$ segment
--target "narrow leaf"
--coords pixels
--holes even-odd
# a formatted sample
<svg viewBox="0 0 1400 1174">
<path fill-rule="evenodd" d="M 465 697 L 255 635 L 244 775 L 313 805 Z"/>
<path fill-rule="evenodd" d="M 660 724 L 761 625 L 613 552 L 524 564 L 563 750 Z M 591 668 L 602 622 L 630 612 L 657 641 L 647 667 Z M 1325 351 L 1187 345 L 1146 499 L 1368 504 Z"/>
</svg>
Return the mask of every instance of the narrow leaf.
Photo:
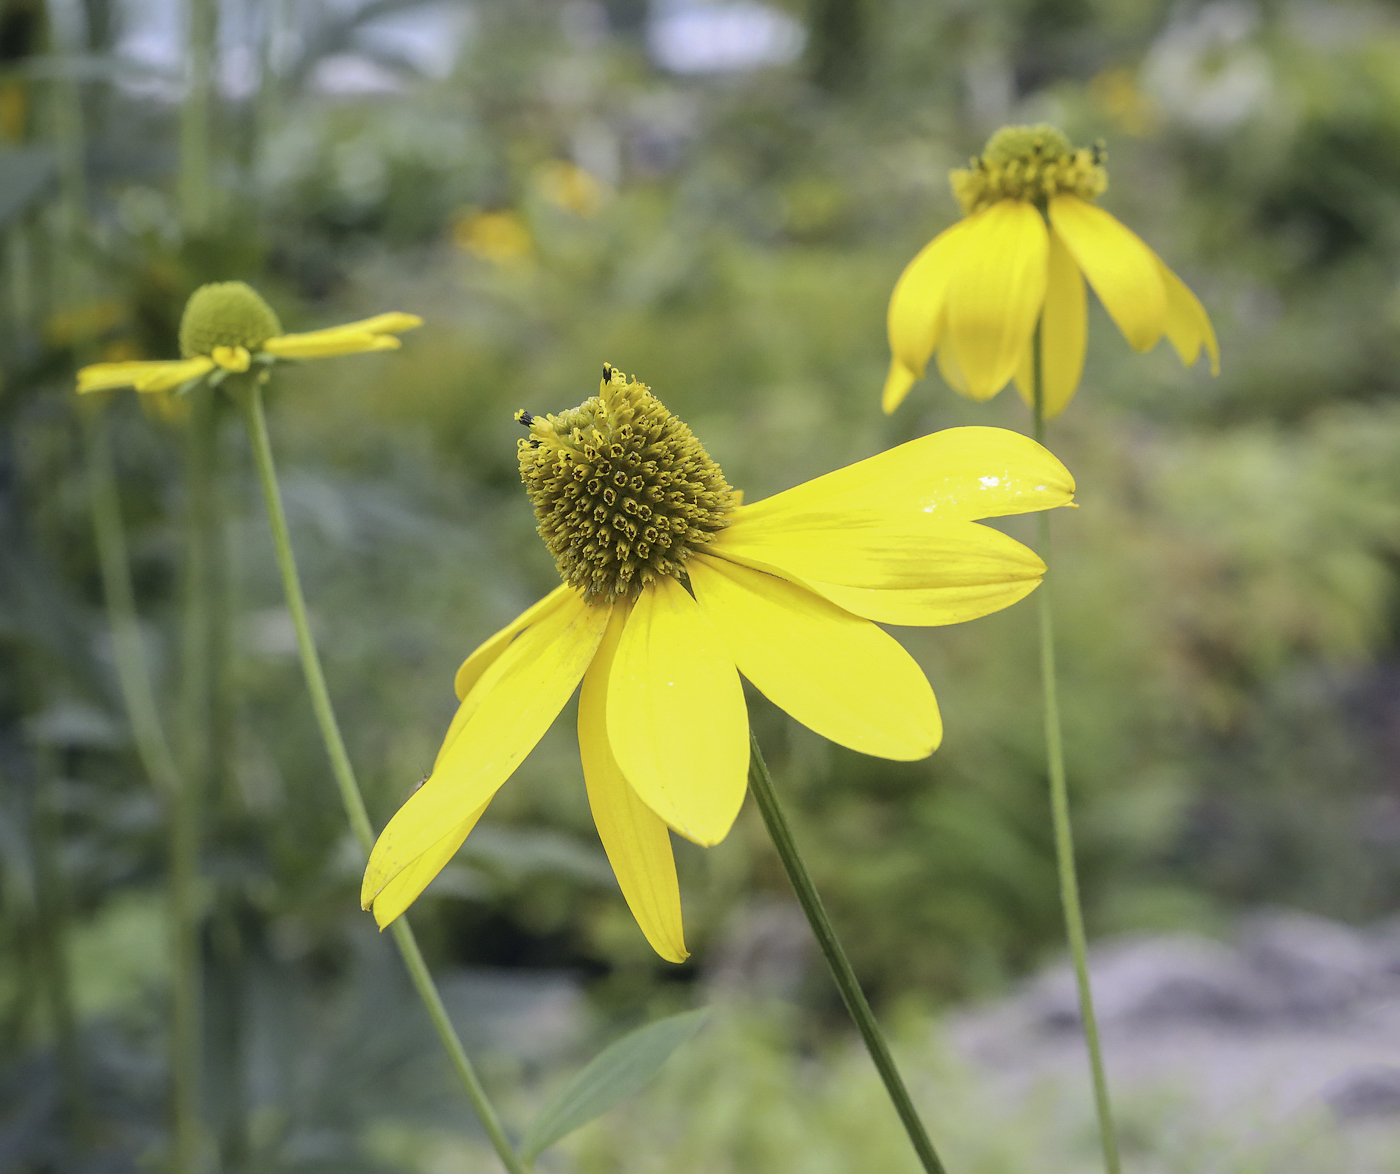
<svg viewBox="0 0 1400 1174">
<path fill-rule="evenodd" d="M 643 1088 L 674 1050 L 687 1040 L 702 1026 L 709 1014 L 706 1008 L 663 1019 L 634 1031 L 609 1045 L 566 1085 L 541 1112 L 528 1129 L 522 1143 L 522 1157 L 529 1161 L 570 1133 Z"/>
</svg>

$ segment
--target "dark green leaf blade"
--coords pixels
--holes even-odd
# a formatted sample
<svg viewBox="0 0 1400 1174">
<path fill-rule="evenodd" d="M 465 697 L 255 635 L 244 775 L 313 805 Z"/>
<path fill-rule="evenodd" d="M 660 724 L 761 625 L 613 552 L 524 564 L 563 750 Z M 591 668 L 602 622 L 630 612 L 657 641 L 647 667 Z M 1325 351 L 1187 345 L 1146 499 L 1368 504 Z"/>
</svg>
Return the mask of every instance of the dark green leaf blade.
<svg viewBox="0 0 1400 1174">
<path fill-rule="evenodd" d="M 584 1124 L 605 1112 L 627 1097 L 641 1090 L 674 1050 L 696 1033 L 708 1017 L 709 1009 L 700 1009 L 663 1019 L 636 1030 L 609 1045 L 567 1084 L 540 1113 L 528 1129 L 522 1143 L 522 1156 L 528 1161 Z"/>
</svg>

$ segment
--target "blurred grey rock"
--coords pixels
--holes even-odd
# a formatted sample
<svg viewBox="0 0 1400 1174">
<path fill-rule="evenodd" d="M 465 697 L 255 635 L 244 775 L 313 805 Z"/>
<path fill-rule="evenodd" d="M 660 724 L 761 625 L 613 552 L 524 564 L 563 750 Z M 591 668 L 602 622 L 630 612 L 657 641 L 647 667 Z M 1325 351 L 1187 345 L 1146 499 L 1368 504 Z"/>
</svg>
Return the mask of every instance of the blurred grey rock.
<svg viewBox="0 0 1400 1174">
<path fill-rule="evenodd" d="M 1350 1072 L 1329 1086 L 1322 1096 L 1338 1117 L 1345 1120 L 1369 1117 L 1400 1115 L 1400 1067 L 1376 1066 Z"/>
<path fill-rule="evenodd" d="M 1303 913 L 1273 911 L 1256 915 L 1245 922 L 1240 936 L 1242 955 L 1261 983 L 1273 991 L 1280 1014 L 1301 1018 L 1342 1014 L 1367 996 L 1400 984 L 1387 973 L 1388 960 L 1368 934 L 1343 924 Z"/>
</svg>

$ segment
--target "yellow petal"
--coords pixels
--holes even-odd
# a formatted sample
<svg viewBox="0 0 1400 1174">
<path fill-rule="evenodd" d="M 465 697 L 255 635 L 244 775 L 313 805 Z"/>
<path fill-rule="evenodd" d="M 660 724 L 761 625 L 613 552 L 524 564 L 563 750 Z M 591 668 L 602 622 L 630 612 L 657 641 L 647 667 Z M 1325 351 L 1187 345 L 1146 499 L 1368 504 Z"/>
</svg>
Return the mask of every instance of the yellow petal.
<svg viewBox="0 0 1400 1174">
<path fill-rule="evenodd" d="M 214 361 L 205 355 L 186 360 L 150 361 L 130 361 L 95 364 L 79 369 L 77 390 L 81 393 L 132 387 L 139 392 L 166 392 L 176 388 L 186 381 L 203 376 L 214 368 Z"/>
<path fill-rule="evenodd" d="M 947 336 L 942 345 L 949 348 L 966 381 L 967 396 L 981 401 L 992 397 L 1011 379 L 1042 308 L 1046 288 L 1048 236 L 1043 216 L 1027 201 L 1002 200 L 966 220 L 967 230 L 955 260 L 955 270 L 948 292 Z"/>
<path fill-rule="evenodd" d="M 967 379 L 959 365 L 951 347 L 945 345 L 937 351 L 936 360 L 940 375 L 949 388 L 968 398 L 979 398 L 972 394 Z"/>
<path fill-rule="evenodd" d="M 642 800 L 675 831 L 701 845 L 716 845 L 728 832 L 744 800 L 749 752 L 747 715 L 740 681 L 732 658 L 692 597 L 677 581 L 667 576 L 645 589 L 634 605 L 621 638 L 608 684 L 607 733 L 617 764 Z"/>
<path fill-rule="evenodd" d="M 715 540 L 722 545 L 739 540 L 747 527 L 761 522 L 776 527 L 798 523 L 802 515 L 815 511 L 829 516 L 846 510 L 899 513 L 920 512 L 944 520 L 971 520 L 1049 509 L 1069 504 L 1075 488 L 1073 477 L 1053 454 L 1023 434 L 1004 429 L 977 426 L 940 430 L 735 510 L 730 525 Z M 829 517 L 823 522 L 811 519 L 804 525 L 840 525 L 840 518 Z"/>
<path fill-rule="evenodd" d="M 941 740 L 942 727 L 934 694 L 921 669 L 895 640 L 873 624 L 786 580 L 722 560 L 695 554 L 686 565 L 698 605 L 722 637 L 742 674 L 789 715 L 829 740 L 864 753 L 897 760 L 913 760 L 929 756 Z"/>
<path fill-rule="evenodd" d="M 960 221 L 937 236 L 918 253 L 901 274 L 892 293 L 887 316 L 888 337 L 893 358 L 913 381 L 923 376 L 928 360 L 937 347 L 944 318 L 944 306 L 954 259 L 969 222 Z M 887 383 L 886 412 L 892 411 Z"/>
<path fill-rule="evenodd" d="M 1051 231 L 1047 289 L 1041 322 L 1043 395 L 1045 416 L 1050 419 L 1063 411 L 1077 390 L 1082 374 L 1087 344 L 1087 300 L 1082 275 L 1058 233 Z M 1030 379 L 1030 347 L 1017 374 L 1017 388 L 1027 405 L 1033 407 L 1033 390 Z"/>
<path fill-rule="evenodd" d="M 355 322 L 312 332 L 288 334 L 266 340 L 262 350 L 281 358 L 316 358 L 399 348 L 401 343 L 394 335 L 420 326 L 423 319 L 411 314 L 392 312 Z"/>
<path fill-rule="evenodd" d="M 1050 200 L 1049 211 L 1051 222 L 1108 312 L 1131 346 L 1138 351 L 1148 351 L 1159 341 L 1166 321 L 1166 295 L 1157 257 L 1145 243 L 1109 213 L 1074 196 L 1060 195 Z"/>
<path fill-rule="evenodd" d="M 617 765 L 607 739 L 606 706 L 609 677 L 629 609 L 620 605 L 614 608 L 611 621 L 581 687 L 578 717 L 578 737 L 588 797 L 596 828 L 629 908 L 651 947 L 667 961 L 681 963 L 689 956 L 684 941 L 678 882 L 667 825 L 635 794 Z"/>
<path fill-rule="evenodd" d="M 906 397 L 912 385 L 918 377 L 910 371 L 897 359 L 892 359 L 882 394 L 882 406 L 885 413 L 890 414 L 894 412 Z"/>
<path fill-rule="evenodd" d="M 484 804 L 469 815 L 436 845 L 424 853 L 390 880 L 373 900 L 372 909 L 377 925 L 382 929 L 402 914 L 455 855 L 486 809 L 489 804 Z"/>
<path fill-rule="evenodd" d="M 225 370 L 235 373 L 246 372 L 251 364 L 251 356 L 248 350 L 242 346 L 217 346 L 212 349 L 212 358 L 217 365 Z"/>
<path fill-rule="evenodd" d="M 581 596 L 573 592 L 564 604 L 524 630 L 489 666 L 463 704 L 473 709 L 437 762 L 429 779 L 412 795 L 384 829 L 371 855 L 362 887 L 362 905 L 367 908 L 396 876 L 428 852 L 443 850 L 445 840 L 488 801 L 536 745 L 577 686 L 594 655 L 608 621 L 611 608 L 586 604 Z"/>
<path fill-rule="evenodd" d="M 729 528 L 708 549 L 719 557 L 798 582 L 855 615 L 880 622 L 924 626 L 962 622 L 1009 606 L 1036 588 L 1046 567 L 1033 551 L 999 531 L 966 520 L 945 521 L 920 512 L 845 511 L 834 515 L 813 513 Z"/>
<path fill-rule="evenodd" d="M 529 608 L 508 625 L 496 633 L 472 652 L 459 668 L 454 680 L 454 689 L 458 699 L 463 700 L 476 682 L 490 665 L 522 630 L 556 610 L 566 602 L 569 597 L 578 593 L 566 585 L 561 585 Z"/>
<path fill-rule="evenodd" d="M 1185 366 L 1194 365 L 1203 344 L 1210 359 L 1212 375 L 1219 375 L 1219 351 L 1217 339 L 1208 315 L 1199 300 L 1180 278 L 1158 259 L 1158 270 L 1164 285 L 1167 301 L 1165 333 Z"/>
</svg>

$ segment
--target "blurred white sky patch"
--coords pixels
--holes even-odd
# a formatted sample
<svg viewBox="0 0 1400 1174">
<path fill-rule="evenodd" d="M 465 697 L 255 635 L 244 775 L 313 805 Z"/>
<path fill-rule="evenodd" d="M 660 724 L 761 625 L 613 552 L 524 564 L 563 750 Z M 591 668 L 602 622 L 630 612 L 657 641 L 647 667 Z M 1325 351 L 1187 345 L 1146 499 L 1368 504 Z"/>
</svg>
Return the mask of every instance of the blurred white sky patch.
<svg viewBox="0 0 1400 1174">
<path fill-rule="evenodd" d="M 1240 124 L 1267 105 L 1273 94 L 1273 78 L 1268 58 L 1256 39 L 1262 24 L 1257 6 L 1244 0 L 1215 0 L 1191 14 L 1177 17 L 1156 40 L 1144 63 L 1141 77 L 1144 88 L 1172 116 L 1203 131 L 1224 132 Z"/>
<path fill-rule="evenodd" d="M 777 9 L 750 0 L 654 0 L 648 27 L 648 45 L 655 62 L 674 73 L 692 74 L 746 71 L 793 62 L 802 53 L 807 35 L 798 21 Z"/>
<path fill-rule="evenodd" d="M 391 6 L 368 0 L 223 0 L 219 5 L 219 85 L 226 96 L 237 101 L 256 93 L 265 54 L 279 73 L 304 72 L 311 88 L 322 93 L 345 95 L 397 92 L 409 74 L 440 80 L 452 72 L 472 32 L 475 10 L 461 0 L 440 0 Z M 119 0 L 117 15 L 120 30 L 115 47 L 116 55 L 137 68 L 122 81 L 128 89 L 156 99 L 178 101 L 182 93 L 183 24 L 181 0 Z"/>
</svg>

